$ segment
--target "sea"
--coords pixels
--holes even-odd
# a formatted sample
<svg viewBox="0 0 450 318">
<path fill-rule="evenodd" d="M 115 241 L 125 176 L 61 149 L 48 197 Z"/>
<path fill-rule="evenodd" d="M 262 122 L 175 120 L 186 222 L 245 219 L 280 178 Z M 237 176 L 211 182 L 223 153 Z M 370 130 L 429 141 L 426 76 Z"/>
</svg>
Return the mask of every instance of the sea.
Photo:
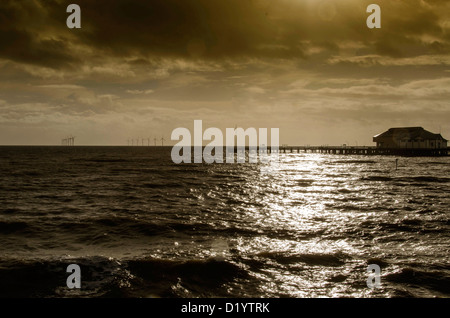
<svg viewBox="0 0 450 318">
<path fill-rule="evenodd" d="M 450 157 L 407 157 L 287 153 L 268 163 L 212 164 L 175 164 L 170 157 L 171 147 L 1 146 L 0 154 L 0 297 L 109 297 L 142 298 L 228 297 L 237 298 L 258 297 L 277 298 L 354 297 L 358 298 L 413 297 L 450 297 Z M 69 264 L 79 265 L 81 288 L 68 288 Z M 372 263 L 379 267 L 379 272 L 367 270 Z"/>
</svg>

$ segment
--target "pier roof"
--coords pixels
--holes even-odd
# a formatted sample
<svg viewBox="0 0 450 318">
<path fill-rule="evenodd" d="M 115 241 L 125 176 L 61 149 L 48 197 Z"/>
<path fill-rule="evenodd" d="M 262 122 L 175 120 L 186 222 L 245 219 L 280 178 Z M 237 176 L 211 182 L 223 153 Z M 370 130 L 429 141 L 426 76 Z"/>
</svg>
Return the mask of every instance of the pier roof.
<svg viewBox="0 0 450 318">
<path fill-rule="evenodd" d="M 439 134 L 435 134 L 426 130 L 421 127 L 399 127 L 397 128 L 391 128 L 387 131 L 377 135 L 376 134 L 373 138 L 375 142 L 378 139 L 390 138 L 401 139 L 416 139 L 420 138 L 426 140 L 441 140 L 448 141 Z"/>
</svg>

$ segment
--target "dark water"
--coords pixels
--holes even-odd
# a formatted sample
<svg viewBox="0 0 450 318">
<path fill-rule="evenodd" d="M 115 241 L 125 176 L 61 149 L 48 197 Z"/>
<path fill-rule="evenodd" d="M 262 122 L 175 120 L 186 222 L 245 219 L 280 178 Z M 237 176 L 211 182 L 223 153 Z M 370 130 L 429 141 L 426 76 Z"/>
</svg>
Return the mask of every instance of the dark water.
<svg viewBox="0 0 450 318">
<path fill-rule="evenodd" d="M 394 157 L 343 156 L 311 154 L 281 154 L 280 163 L 269 166 L 271 173 L 262 173 L 262 164 L 172 164 L 169 148 L 151 147 L 0 147 L 0 296 L 53 297 L 318 297 L 450 297 L 450 224 L 450 158 L 400 158 L 397 171 Z M 79 291 L 66 288 L 66 268 L 71 262 L 82 266 L 82 287 Z M 367 287 L 367 266 L 374 263 L 381 266 L 381 288 L 372 290 Z"/>
</svg>

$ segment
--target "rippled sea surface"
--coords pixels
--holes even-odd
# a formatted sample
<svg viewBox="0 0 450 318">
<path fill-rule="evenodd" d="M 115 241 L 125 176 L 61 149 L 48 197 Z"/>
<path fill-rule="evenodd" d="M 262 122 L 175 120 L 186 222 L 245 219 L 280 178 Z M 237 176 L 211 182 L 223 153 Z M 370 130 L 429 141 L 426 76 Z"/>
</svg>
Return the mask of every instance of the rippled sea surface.
<svg viewBox="0 0 450 318">
<path fill-rule="evenodd" d="M 0 296 L 49 297 L 450 297 L 450 158 L 399 158 L 397 170 L 394 157 L 372 156 L 348 156 L 313 154 L 281 154 L 279 162 L 270 164 L 173 164 L 167 147 L 0 147 Z M 82 289 L 72 290 L 66 287 L 67 266 L 73 263 L 81 265 Z M 367 288 L 367 264 L 378 264 L 381 268 L 381 289 Z"/>
</svg>

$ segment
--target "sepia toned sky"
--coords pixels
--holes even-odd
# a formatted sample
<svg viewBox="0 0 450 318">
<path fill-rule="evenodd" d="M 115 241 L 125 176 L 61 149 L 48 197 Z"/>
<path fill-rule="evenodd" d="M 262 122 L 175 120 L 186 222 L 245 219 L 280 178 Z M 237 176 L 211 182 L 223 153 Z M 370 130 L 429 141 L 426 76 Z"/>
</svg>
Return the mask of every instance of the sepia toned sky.
<svg viewBox="0 0 450 318">
<path fill-rule="evenodd" d="M 62 138 L 71 134 L 76 136 L 76 144 L 91 145 L 126 145 L 129 138 L 170 138 L 171 131 L 179 126 L 193 129 L 193 119 L 202 119 L 204 127 L 280 128 L 280 143 L 295 145 L 341 145 L 373 145 L 371 137 L 391 127 L 421 126 L 450 139 L 450 0 L 144 0 L 120 0 L 102 1 L 80 0 L 1 0 L 0 5 L 0 144 L 37 145 L 60 144 Z M 71 2 L 81 6 L 82 29 L 68 29 L 66 8 Z M 381 6 L 381 29 L 368 29 L 366 8 L 371 2 Z"/>
</svg>

